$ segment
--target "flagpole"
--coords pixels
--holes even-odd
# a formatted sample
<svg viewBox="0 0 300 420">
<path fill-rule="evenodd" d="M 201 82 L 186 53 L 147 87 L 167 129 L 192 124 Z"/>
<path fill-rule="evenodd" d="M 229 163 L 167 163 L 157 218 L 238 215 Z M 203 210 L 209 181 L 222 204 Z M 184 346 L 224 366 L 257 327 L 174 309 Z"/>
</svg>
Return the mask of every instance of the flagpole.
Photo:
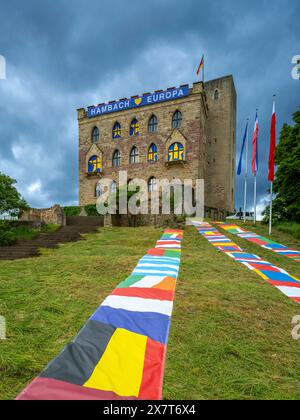
<svg viewBox="0 0 300 420">
<path fill-rule="evenodd" d="M 202 74 L 203 78 L 203 85 L 205 81 L 205 66 L 204 53 L 203 55 L 203 70 L 202 68 L 203 72 L 203 76 Z"/>
<path fill-rule="evenodd" d="M 247 188 L 248 170 L 248 157 L 249 139 L 249 128 L 247 128 L 247 132 L 246 147 L 246 158 L 245 171 L 244 196 L 244 223 L 246 223 L 246 219 L 247 201 Z M 247 120 L 247 127 L 250 127 L 248 126 L 249 122 L 249 117 Z"/>
<path fill-rule="evenodd" d="M 271 182 L 270 199 L 270 206 L 269 223 L 269 236 L 273 235 L 272 234 L 272 219 L 273 213 L 272 215 L 273 211 L 273 182 Z"/>
<path fill-rule="evenodd" d="M 258 107 L 256 110 L 256 115 L 254 132 L 253 136 L 253 147 L 254 149 L 254 138 L 255 140 L 255 148 L 252 153 L 252 170 L 254 178 L 254 216 L 253 221 L 255 226 L 256 225 L 257 217 L 257 172 L 258 168 L 257 153 L 258 130 Z M 254 151 L 255 149 L 255 156 L 253 155 Z"/>
<path fill-rule="evenodd" d="M 254 179 L 254 225 L 256 225 L 257 215 L 257 208 L 256 210 L 257 202 L 257 175 L 255 170 Z"/>
</svg>

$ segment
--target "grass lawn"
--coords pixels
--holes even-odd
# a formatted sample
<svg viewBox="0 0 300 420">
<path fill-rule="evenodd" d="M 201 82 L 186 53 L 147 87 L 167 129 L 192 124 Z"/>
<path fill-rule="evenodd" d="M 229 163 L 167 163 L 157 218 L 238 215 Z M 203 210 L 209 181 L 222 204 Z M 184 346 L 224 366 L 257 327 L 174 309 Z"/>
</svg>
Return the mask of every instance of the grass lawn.
<svg viewBox="0 0 300 420">
<path fill-rule="evenodd" d="M 291 320 L 296 315 L 300 315 L 300 306 L 291 301 L 259 277 L 225 255 L 216 251 L 192 226 L 185 230 L 180 277 L 178 283 L 166 364 L 164 395 L 165 399 L 253 399 L 300 399 L 300 343 L 291 339 Z M 72 340 L 89 316 L 118 283 L 131 273 L 138 260 L 161 235 L 162 230 L 151 228 L 114 228 L 100 230 L 98 234 L 86 235 L 86 241 L 62 245 L 58 250 L 44 250 L 42 257 L 16 261 L 0 261 L 0 314 L 7 319 L 7 341 L 0 341 L 0 399 L 11 399 L 57 355 L 68 341 Z M 293 261 L 234 237 L 235 242 L 285 269 L 300 277 L 300 265 Z M 290 245 L 293 238 L 284 233 L 280 233 L 280 238 Z"/>
</svg>

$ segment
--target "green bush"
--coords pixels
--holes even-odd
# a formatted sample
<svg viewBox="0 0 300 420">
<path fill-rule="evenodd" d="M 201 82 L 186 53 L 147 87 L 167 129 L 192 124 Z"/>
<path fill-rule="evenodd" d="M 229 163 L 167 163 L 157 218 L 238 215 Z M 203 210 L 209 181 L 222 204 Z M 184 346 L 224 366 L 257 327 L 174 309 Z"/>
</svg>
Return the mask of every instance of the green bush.
<svg viewBox="0 0 300 420">
<path fill-rule="evenodd" d="M 31 240 L 38 236 L 39 232 L 39 229 L 35 229 L 20 225 L 16 225 L 10 222 L 6 221 L 0 223 L 0 246 L 6 246 L 13 245 L 19 239 Z"/>
<path fill-rule="evenodd" d="M 17 241 L 17 238 L 16 234 L 12 231 L 9 231 L 5 232 L 1 232 L 0 235 L 0 246 L 9 246 L 13 244 Z"/>
<path fill-rule="evenodd" d="M 27 226 L 21 225 L 15 222 L 5 221 L 0 221 L 0 246 L 9 246 L 15 244 L 19 239 L 24 240 L 31 240 L 37 237 L 41 233 L 49 233 L 54 232 L 59 229 L 59 226 L 54 224 L 44 225 L 40 228 L 31 228 Z"/>
<path fill-rule="evenodd" d="M 81 212 L 81 208 L 78 206 L 66 206 L 68 207 L 64 207 L 64 211 L 66 216 L 68 217 L 75 216 L 79 216 L 80 212 Z"/>
<path fill-rule="evenodd" d="M 91 205 L 86 205 L 84 208 L 87 215 L 88 216 L 99 216 L 99 212 L 98 214 L 96 206 L 95 204 L 89 204 Z"/>
<path fill-rule="evenodd" d="M 42 226 L 41 231 L 43 233 L 49 233 L 56 232 L 60 227 L 59 225 L 53 224 L 47 224 Z"/>
</svg>

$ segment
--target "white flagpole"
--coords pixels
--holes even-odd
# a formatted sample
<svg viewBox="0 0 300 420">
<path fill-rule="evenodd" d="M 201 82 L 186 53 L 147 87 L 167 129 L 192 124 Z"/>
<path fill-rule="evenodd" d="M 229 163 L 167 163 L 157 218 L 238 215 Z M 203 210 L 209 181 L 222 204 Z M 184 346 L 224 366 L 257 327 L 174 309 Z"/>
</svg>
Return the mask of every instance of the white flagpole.
<svg viewBox="0 0 300 420">
<path fill-rule="evenodd" d="M 254 225 L 256 225 L 257 217 L 257 168 L 256 162 L 255 160 L 255 164 L 254 181 Z M 258 109 L 256 109 L 256 118 L 258 118 Z M 255 123 L 255 130 L 257 130 L 256 124 L 256 120 Z M 257 151 L 256 149 L 256 154 L 255 159 L 257 159 Z M 259 139 L 255 140 L 258 141 L 258 140 Z M 253 154 L 252 157 L 253 159 Z M 257 145 L 256 146 L 257 148 Z"/>
<path fill-rule="evenodd" d="M 270 198 L 270 206 L 269 223 L 269 236 L 273 235 L 272 234 L 272 226 L 273 208 L 273 181 L 271 181 Z M 273 95 L 273 105 L 272 120 L 273 118 L 273 112 L 275 112 L 275 105 L 276 95 Z M 275 146 L 276 144 L 276 124 L 275 126 Z M 273 120 L 272 121 L 273 123 Z"/>
<path fill-rule="evenodd" d="M 257 208 L 256 210 L 257 204 L 257 179 L 256 172 L 255 170 L 254 179 L 254 225 L 256 225 L 257 213 Z"/>
<path fill-rule="evenodd" d="M 272 234 L 272 224 L 273 208 L 272 210 L 273 204 L 273 182 L 271 182 L 270 200 L 270 206 L 269 223 L 269 236 L 273 235 Z"/>
<path fill-rule="evenodd" d="M 244 193 L 244 223 L 246 223 L 246 219 L 247 203 L 247 188 L 248 170 L 248 157 L 249 139 L 249 117 L 247 120 L 248 127 L 247 125 L 247 129 L 246 148 L 246 155 L 245 172 L 245 176 Z"/>
</svg>

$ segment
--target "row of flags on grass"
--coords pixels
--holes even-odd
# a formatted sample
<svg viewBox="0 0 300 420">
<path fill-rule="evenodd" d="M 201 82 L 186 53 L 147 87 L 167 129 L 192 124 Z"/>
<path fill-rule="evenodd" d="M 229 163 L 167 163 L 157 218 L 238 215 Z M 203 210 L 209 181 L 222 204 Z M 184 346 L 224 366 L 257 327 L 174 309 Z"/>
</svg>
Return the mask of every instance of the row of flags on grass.
<svg viewBox="0 0 300 420">
<path fill-rule="evenodd" d="M 17 398 L 17 400 L 161 400 L 166 354 L 176 285 L 180 266 L 183 230 L 166 229 L 154 248 L 149 250 L 140 260 L 130 276 L 120 283 L 92 315 L 73 341 L 65 346 L 62 352 L 51 362 L 46 367 L 40 375 L 31 382 Z"/>
<path fill-rule="evenodd" d="M 275 175 L 275 159 L 276 137 L 276 121 L 275 98 L 274 94 L 273 101 L 273 107 L 271 120 L 270 137 L 269 157 L 268 166 L 268 180 L 271 184 L 270 211 L 270 220 L 269 233 L 272 234 L 272 212 L 273 190 L 273 186 Z M 258 163 L 259 149 L 259 128 L 258 109 L 256 112 L 254 127 L 252 138 L 252 174 L 254 178 L 254 222 L 256 222 L 256 179 L 259 167 Z M 249 120 L 248 118 L 246 125 L 242 145 L 240 157 L 237 170 L 237 174 L 239 177 L 242 173 L 243 157 L 246 149 L 245 177 L 244 196 L 244 219 L 246 219 L 247 199 L 247 188 L 248 166 L 249 129 Z"/>
</svg>

